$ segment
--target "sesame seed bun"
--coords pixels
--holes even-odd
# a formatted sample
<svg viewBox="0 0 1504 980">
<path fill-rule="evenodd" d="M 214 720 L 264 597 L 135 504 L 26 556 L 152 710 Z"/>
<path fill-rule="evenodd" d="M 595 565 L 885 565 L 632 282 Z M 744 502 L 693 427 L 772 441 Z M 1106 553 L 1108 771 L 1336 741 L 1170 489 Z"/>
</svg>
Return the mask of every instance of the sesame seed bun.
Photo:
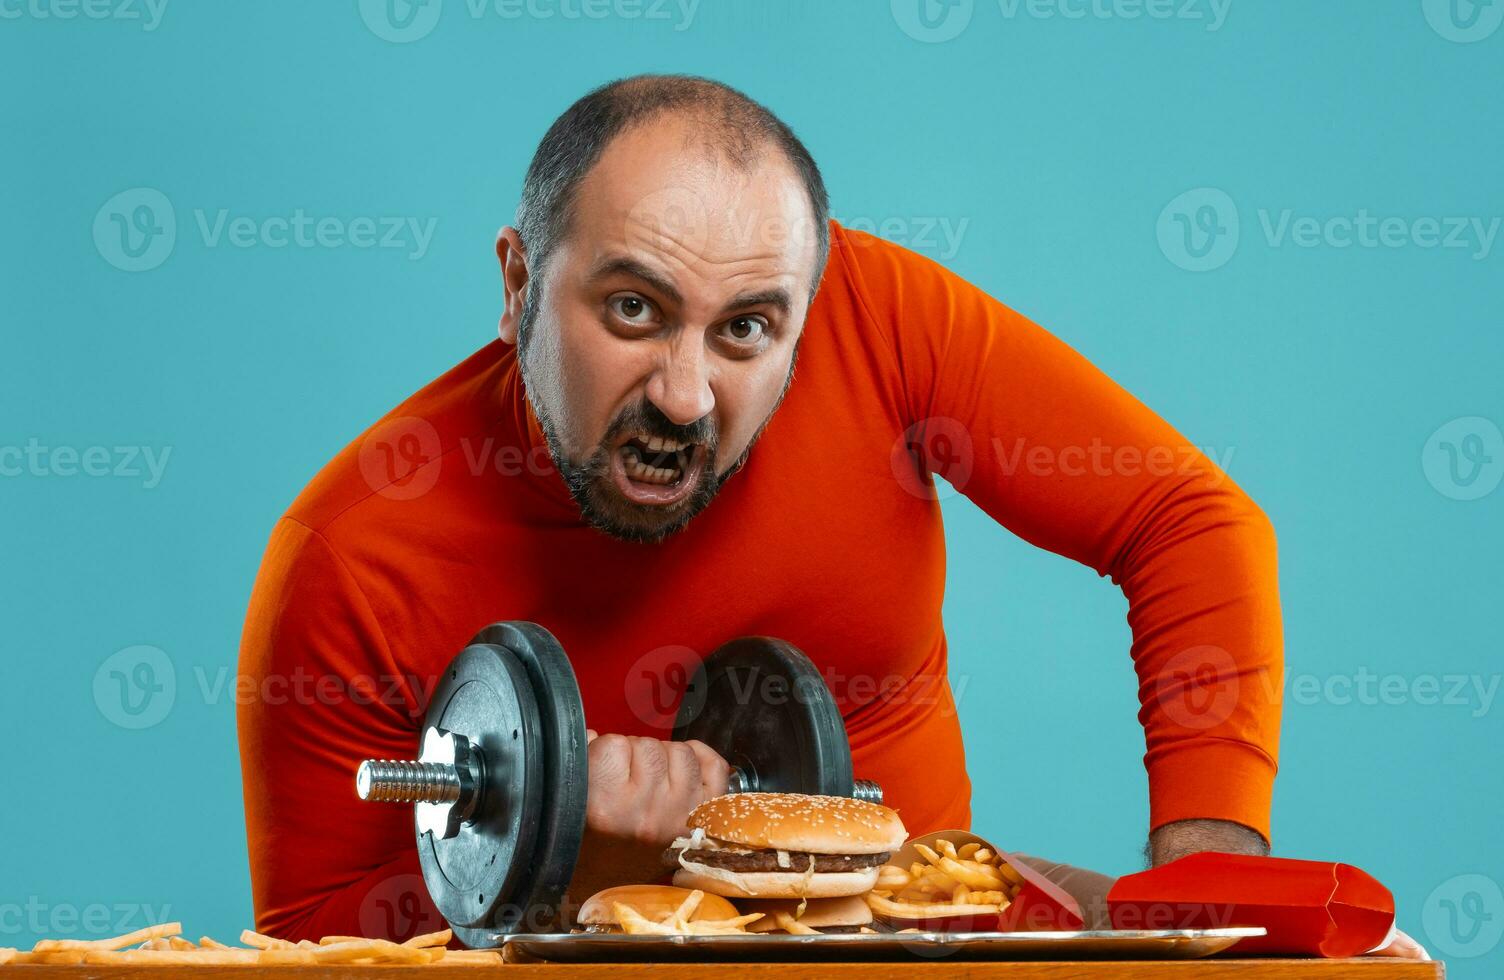
<svg viewBox="0 0 1504 980">
<path fill-rule="evenodd" d="M 703 802 L 690 813 L 688 827 L 702 829 L 707 836 L 757 849 L 773 849 L 837 855 L 848 854 L 869 854 L 900 849 L 906 840 L 906 831 L 896 811 L 880 805 L 843 797 L 772 793 L 739 793 L 720 796 Z"/>
<path fill-rule="evenodd" d="M 713 875 L 682 868 L 675 873 L 673 880 L 678 887 L 704 890 L 708 896 L 713 894 L 736 898 L 825 898 L 861 895 L 871 890 L 876 884 L 878 869 L 874 867 L 863 871 L 818 873 L 813 875 L 778 872 L 721 872 Z"/>
<path fill-rule="evenodd" d="M 631 908 L 651 921 L 663 921 L 691 895 L 691 889 L 663 885 L 639 884 L 612 887 L 598 892 L 585 901 L 581 907 L 577 919 L 579 926 L 618 926 L 613 905 L 620 903 Z M 713 893 L 706 893 L 689 920 L 722 920 L 734 918 L 739 914 L 729 901 Z"/>
</svg>

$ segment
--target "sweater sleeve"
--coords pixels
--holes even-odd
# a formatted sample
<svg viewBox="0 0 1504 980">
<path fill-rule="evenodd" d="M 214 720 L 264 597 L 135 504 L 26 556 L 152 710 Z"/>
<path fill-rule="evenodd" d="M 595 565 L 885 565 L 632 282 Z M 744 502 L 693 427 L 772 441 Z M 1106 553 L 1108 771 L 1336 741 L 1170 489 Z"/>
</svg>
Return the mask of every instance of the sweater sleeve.
<svg viewBox="0 0 1504 980">
<path fill-rule="evenodd" d="M 426 680 L 404 674 L 395 664 L 373 614 L 350 571 L 322 535 L 286 517 L 275 528 L 254 587 L 242 640 L 236 697 L 251 875 L 258 931 L 289 940 L 343 934 L 403 939 L 444 925 L 421 883 L 409 807 L 367 805 L 356 798 L 353 774 L 365 758 L 409 758 L 415 752 Z"/>
<path fill-rule="evenodd" d="M 1245 493 L 1184 437 L 1058 338 L 929 259 L 871 236 L 841 230 L 832 259 L 849 263 L 870 319 L 889 336 L 917 486 L 930 487 L 931 474 L 942 476 L 1001 524 L 1031 543 L 1086 564 L 1121 587 L 1128 601 L 1149 787 L 1151 829 L 1182 819 L 1207 818 L 1235 821 L 1269 837 L 1271 796 L 1277 758 L 1283 659 L 1275 541 L 1270 521 Z"/>
</svg>

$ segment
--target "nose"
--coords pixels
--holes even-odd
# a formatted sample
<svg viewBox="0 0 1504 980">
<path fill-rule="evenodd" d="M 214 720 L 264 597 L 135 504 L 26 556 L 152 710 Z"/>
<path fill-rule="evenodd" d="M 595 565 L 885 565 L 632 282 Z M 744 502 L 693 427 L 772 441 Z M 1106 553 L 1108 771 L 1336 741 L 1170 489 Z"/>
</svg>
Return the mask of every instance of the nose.
<svg viewBox="0 0 1504 980">
<path fill-rule="evenodd" d="M 707 352 L 698 337 L 683 337 L 676 340 L 667 352 L 664 360 L 648 381 L 646 392 L 648 399 L 675 425 L 689 425 L 708 415 L 714 406 L 714 396 L 711 390 Z"/>
</svg>

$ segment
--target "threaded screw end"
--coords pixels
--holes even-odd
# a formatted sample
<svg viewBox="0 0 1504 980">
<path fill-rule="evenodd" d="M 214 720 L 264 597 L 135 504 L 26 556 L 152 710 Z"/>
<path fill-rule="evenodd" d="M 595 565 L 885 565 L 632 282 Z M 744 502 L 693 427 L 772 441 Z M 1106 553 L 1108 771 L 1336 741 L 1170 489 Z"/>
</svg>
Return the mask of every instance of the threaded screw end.
<svg viewBox="0 0 1504 980">
<path fill-rule="evenodd" d="M 363 800 L 378 802 L 413 803 L 447 803 L 457 801 L 461 795 L 461 783 L 457 769 L 453 764 L 394 760 L 369 760 L 361 763 L 356 776 L 357 795 Z"/>
</svg>

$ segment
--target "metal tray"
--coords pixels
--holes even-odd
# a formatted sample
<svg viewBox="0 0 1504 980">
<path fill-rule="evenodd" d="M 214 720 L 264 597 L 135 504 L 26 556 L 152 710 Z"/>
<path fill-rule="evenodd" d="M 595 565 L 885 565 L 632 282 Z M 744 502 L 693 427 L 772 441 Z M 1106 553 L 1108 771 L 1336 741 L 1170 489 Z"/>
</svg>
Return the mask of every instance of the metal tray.
<svg viewBox="0 0 1504 980">
<path fill-rule="evenodd" d="M 745 936 L 689 935 L 667 936 L 583 933 L 571 934 L 518 934 L 499 936 L 513 952 L 537 959 L 571 963 L 620 962 L 977 960 L 1186 959 L 1204 957 L 1226 949 L 1242 938 L 1265 935 L 1263 927 L 1137 931 L 1018 932 L 840 934 L 808 936 L 750 934 Z"/>
</svg>

